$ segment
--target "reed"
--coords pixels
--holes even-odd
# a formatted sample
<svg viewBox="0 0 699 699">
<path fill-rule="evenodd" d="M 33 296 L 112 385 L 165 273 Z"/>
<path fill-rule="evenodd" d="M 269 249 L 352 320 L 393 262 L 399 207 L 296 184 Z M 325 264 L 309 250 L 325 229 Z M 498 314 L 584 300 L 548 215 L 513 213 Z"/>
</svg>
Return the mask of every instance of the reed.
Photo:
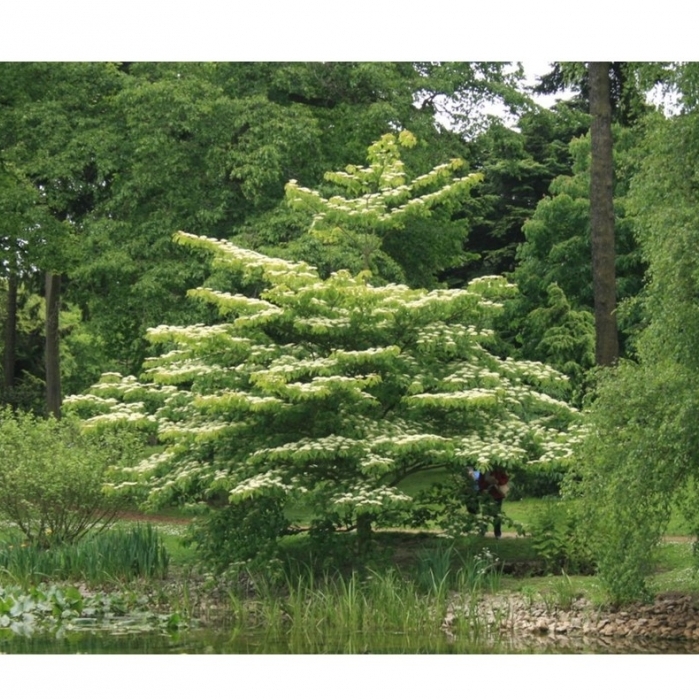
<svg viewBox="0 0 699 699">
<path fill-rule="evenodd" d="M 454 598 L 472 599 L 472 589 L 450 589 L 445 576 L 426 589 L 422 583 L 403 576 L 394 568 L 383 572 L 368 571 L 363 575 L 355 572 L 348 576 L 324 574 L 322 579 L 311 573 L 287 580 L 284 589 L 256 585 L 257 595 L 247 599 L 235 593 L 230 592 L 230 607 L 236 628 L 265 628 L 271 633 L 283 633 L 300 646 L 311 643 L 320 646 L 327 643 L 336 644 L 338 639 L 345 639 L 347 647 L 356 648 L 361 639 L 382 634 L 397 640 L 405 636 L 419 634 L 437 639 L 444 636 L 444 623 Z M 475 603 L 465 610 L 459 606 L 459 627 L 471 637 L 486 638 L 485 620 L 479 617 Z M 479 625 L 484 627 L 476 634 Z"/>
<path fill-rule="evenodd" d="M 58 546 L 48 549 L 28 544 L 18 536 L 10 536 L 0 549 L 0 573 L 9 579 L 25 584 L 34 584 L 42 580 L 64 580 L 83 581 L 93 584 L 99 584 L 116 581 L 128 581 L 137 578 L 161 578 L 166 575 L 169 563 L 169 555 L 157 530 L 149 525 L 139 525 L 126 529 L 112 529 L 82 540 L 76 544 Z"/>
</svg>

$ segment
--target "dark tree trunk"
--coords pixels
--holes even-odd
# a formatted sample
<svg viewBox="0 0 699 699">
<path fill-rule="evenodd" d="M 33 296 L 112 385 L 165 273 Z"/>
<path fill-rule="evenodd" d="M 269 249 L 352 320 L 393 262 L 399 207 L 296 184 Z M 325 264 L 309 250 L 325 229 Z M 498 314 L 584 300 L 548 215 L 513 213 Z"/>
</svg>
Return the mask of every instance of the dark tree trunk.
<svg viewBox="0 0 699 699">
<path fill-rule="evenodd" d="M 15 379 L 16 351 L 17 313 L 17 304 L 18 282 L 17 277 L 14 273 L 10 273 L 8 280 L 7 298 L 6 305 L 6 322 L 4 330 L 4 349 L 3 364 L 4 388 L 6 391 L 14 387 Z"/>
<path fill-rule="evenodd" d="M 613 195 L 613 164 L 610 87 L 609 71 L 611 64 L 606 62 L 589 63 L 591 130 L 591 175 L 590 198 L 592 261 L 596 342 L 596 364 L 607 367 L 617 362 L 619 351 L 616 312 L 615 249 Z"/>
<path fill-rule="evenodd" d="M 58 418 L 61 416 L 61 391 L 59 345 L 59 320 L 60 286 L 61 279 L 60 275 L 46 272 L 46 297 L 45 355 L 46 373 L 47 408 L 48 413 Z"/>
</svg>

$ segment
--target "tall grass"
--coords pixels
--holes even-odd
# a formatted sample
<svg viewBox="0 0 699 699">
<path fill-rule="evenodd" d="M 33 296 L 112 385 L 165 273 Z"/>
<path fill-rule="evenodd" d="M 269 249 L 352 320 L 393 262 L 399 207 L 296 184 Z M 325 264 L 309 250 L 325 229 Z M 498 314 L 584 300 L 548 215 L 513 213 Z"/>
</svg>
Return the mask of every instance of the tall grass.
<svg viewBox="0 0 699 699">
<path fill-rule="evenodd" d="M 128 581 L 138 577 L 149 578 L 160 578 L 166 575 L 169 563 L 169 555 L 158 531 L 150 525 L 137 525 L 127 529 L 112 529 L 83 540 L 76 544 L 45 549 L 25 543 L 19 536 L 9 536 L 0 549 L 0 574 L 17 582 L 34 585 L 42 580 L 64 580 L 83 581 L 94 584 L 116 581 Z"/>
<path fill-rule="evenodd" d="M 492 630 L 478 612 L 474 602 L 472 586 L 457 588 L 467 578 L 455 576 L 456 590 L 447 585 L 447 577 L 440 579 L 434 578 L 435 584 L 427 588 L 414 579 L 405 577 L 393 568 L 384 572 L 368 571 L 364 575 L 354 572 L 348 576 L 324 574 L 318 578 L 309 567 L 306 575 L 299 575 L 287 580 L 283 590 L 262 586 L 254 598 L 245 598 L 234 591 L 230 591 L 230 609 L 234 618 L 233 626 L 238 629 L 264 628 L 272 634 L 282 633 L 302 644 L 331 645 L 342 639 L 356 649 L 360 639 L 382 636 L 399 641 L 402 637 L 418 635 L 438 641 L 445 638 L 445 623 L 448 617 L 449 632 L 456 628 L 464 637 L 492 638 Z"/>
<path fill-rule="evenodd" d="M 436 547 L 424 549 L 417 557 L 416 581 L 421 589 L 433 591 L 436 595 L 443 595 L 448 589 L 456 589 L 472 595 L 484 592 L 495 592 L 499 589 L 501 577 L 501 561 L 487 548 L 477 552 L 459 553 L 451 543 L 447 545 L 441 544 Z"/>
</svg>

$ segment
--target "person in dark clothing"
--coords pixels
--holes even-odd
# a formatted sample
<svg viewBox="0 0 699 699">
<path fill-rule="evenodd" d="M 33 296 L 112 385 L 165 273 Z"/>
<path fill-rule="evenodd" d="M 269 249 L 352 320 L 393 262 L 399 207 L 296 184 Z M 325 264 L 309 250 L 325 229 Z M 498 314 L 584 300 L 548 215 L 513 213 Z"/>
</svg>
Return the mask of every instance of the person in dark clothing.
<svg viewBox="0 0 699 699">
<path fill-rule="evenodd" d="M 480 472 L 477 481 L 478 488 L 480 493 L 487 494 L 492 498 L 492 506 L 494 517 L 494 533 L 496 538 L 500 538 L 502 533 L 502 523 L 501 518 L 502 504 L 507 494 L 508 488 L 509 478 L 507 474 L 503 469 L 496 468 L 487 472 Z"/>
</svg>

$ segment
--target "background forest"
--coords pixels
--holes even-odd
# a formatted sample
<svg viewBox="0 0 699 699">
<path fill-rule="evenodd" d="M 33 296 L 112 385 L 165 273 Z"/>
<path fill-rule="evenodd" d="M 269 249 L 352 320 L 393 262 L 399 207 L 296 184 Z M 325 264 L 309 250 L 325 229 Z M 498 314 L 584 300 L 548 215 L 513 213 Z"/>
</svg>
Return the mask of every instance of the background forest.
<svg viewBox="0 0 699 699">
<path fill-rule="evenodd" d="M 525 87 L 521 65 L 491 62 L 469 63 L 104 63 L 0 63 L 0 217 L 3 380 L 0 401 L 11 409 L 46 416 L 74 412 L 85 418 L 122 412 L 149 441 L 151 480 L 136 480 L 136 491 L 156 504 L 234 502 L 208 531 L 215 550 L 217 532 L 244 527 L 251 501 L 263 509 L 271 540 L 286 527 L 279 499 L 313 491 L 302 504 L 315 512 L 317 535 L 352 520 L 353 525 L 431 520 L 463 531 L 466 526 L 447 505 L 455 492 L 439 490 L 409 511 L 391 488 L 419 471 L 501 461 L 515 472 L 519 495 L 566 494 L 602 577 L 619 600 L 643 594 L 644 562 L 676 506 L 682 508 L 697 532 L 697 345 L 699 330 L 698 212 L 699 67 L 692 63 L 554 63 L 533 89 Z M 183 414 L 231 424 L 234 392 L 254 418 L 240 434 L 190 439 L 172 426 Z M 240 330 L 239 339 L 270 358 L 254 360 L 216 335 L 219 312 Z M 344 335 L 334 313 L 365 293 L 367 299 Z M 670 116 L 646 98 L 652 88 L 674 94 L 680 107 Z M 533 97 L 565 90 L 573 97 L 544 109 Z M 398 452 L 381 445 L 411 434 L 417 447 Z M 284 310 L 283 322 L 258 320 L 267 303 Z M 319 386 L 317 399 L 299 398 L 298 380 Z M 282 474 L 258 469 L 262 451 L 267 462 L 289 465 Z M 347 407 L 349 417 L 330 421 L 331 405 Z M 378 437 L 362 419 L 393 426 Z M 154 397 L 153 386 L 179 392 L 177 399 Z M 279 435 L 280 413 L 252 405 L 284 406 L 284 433 Z M 299 461 L 298 450 L 314 442 L 313 460 Z M 217 375 L 222 355 L 237 377 Z M 347 440 L 344 447 L 324 442 L 331 434 Z M 495 102 L 508 119 L 487 114 Z M 506 444 L 512 451 L 495 454 L 493 444 Z M 326 470 L 304 481 L 310 467 Z M 457 365 L 476 368 L 457 377 Z M 224 299 L 207 288 L 232 292 Z"/>
</svg>

